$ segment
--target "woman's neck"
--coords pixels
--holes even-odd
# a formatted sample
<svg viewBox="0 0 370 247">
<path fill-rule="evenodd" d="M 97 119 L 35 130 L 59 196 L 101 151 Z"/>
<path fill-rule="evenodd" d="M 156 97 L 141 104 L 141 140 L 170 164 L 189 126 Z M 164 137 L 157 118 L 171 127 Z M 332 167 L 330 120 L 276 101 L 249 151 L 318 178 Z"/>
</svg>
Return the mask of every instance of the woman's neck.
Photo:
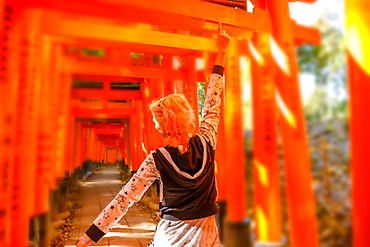
<svg viewBox="0 0 370 247">
<path fill-rule="evenodd" d="M 176 148 L 178 149 L 180 153 L 184 153 L 188 151 L 188 146 L 187 148 L 188 144 L 185 149 L 185 146 L 181 145 L 178 145 Z"/>
</svg>

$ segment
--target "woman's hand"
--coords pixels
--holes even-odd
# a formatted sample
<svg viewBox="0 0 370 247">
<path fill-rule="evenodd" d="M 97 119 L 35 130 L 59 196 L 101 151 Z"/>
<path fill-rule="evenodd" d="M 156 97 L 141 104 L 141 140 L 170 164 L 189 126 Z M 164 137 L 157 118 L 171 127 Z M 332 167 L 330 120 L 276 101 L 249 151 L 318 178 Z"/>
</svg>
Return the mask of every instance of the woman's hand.
<svg viewBox="0 0 370 247">
<path fill-rule="evenodd" d="M 225 30 L 222 30 L 222 28 L 221 23 L 219 29 L 220 31 L 216 42 L 218 50 L 215 62 L 215 65 L 219 65 L 223 67 L 225 66 L 226 52 L 229 46 L 230 40 L 229 36 L 228 35 Z"/>
<path fill-rule="evenodd" d="M 228 35 L 224 29 L 218 36 L 217 41 L 218 52 L 219 51 L 226 51 L 228 49 L 229 45 L 230 39 Z"/>
</svg>

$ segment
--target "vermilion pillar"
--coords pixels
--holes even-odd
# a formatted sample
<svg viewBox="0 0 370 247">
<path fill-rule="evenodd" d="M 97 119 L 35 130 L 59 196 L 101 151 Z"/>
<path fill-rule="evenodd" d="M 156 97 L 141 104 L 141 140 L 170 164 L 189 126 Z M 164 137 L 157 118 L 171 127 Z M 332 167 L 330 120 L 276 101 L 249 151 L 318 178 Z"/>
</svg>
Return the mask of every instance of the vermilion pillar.
<svg viewBox="0 0 370 247">
<path fill-rule="evenodd" d="M 87 154 L 87 137 L 88 139 L 87 129 L 85 125 L 84 127 L 84 123 L 81 123 L 81 127 L 80 146 L 81 144 L 80 151 L 80 162 L 79 166 L 82 167 L 82 163 L 86 160 Z M 105 161 L 106 162 L 107 162 L 106 157 L 104 157 Z"/>
<path fill-rule="evenodd" d="M 48 154 L 50 157 L 49 163 L 43 164 L 45 165 L 40 168 L 45 169 L 44 172 L 49 173 L 50 187 L 51 190 L 55 190 L 57 185 L 57 178 L 63 175 L 61 157 L 60 149 L 62 144 L 60 138 L 61 126 L 61 120 L 64 116 L 60 116 L 63 99 L 62 99 L 64 92 L 60 91 L 65 89 L 64 88 L 62 83 L 64 83 L 60 75 L 60 66 L 59 62 L 61 55 L 61 44 L 53 44 L 50 49 L 51 49 L 50 59 L 49 64 L 43 65 L 43 69 L 49 70 L 50 74 L 43 74 L 44 80 L 52 84 L 46 87 L 50 87 L 49 95 L 50 103 L 49 110 L 46 116 L 48 122 L 50 122 L 46 124 L 51 125 L 51 130 L 52 132 L 50 138 L 51 139 L 49 144 L 51 149 Z"/>
<path fill-rule="evenodd" d="M 10 237 L 9 230 L 11 219 L 12 203 L 12 190 L 13 188 L 12 177 L 14 166 L 14 152 L 16 147 L 15 138 L 17 133 L 15 128 L 16 120 L 16 103 L 18 87 L 19 57 L 20 35 L 21 33 L 19 28 L 15 28 L 14 23 L 18 11 L 8 7 L 4 9 L 3 0 L 0 4 L 1 10 L 1 23 L 0 27 L 2 38 L 0 41 L 0 45 L 3 49 L 0 50 L 0 54 L 2 58 L 7 58 L 0 61 L 0 75 L 0 103 L 2 107 L 0 107 L 0 246 L 10 247 Z M 24 244 L 24 236 L 19 236 L 23 238 L 21 240 Z M 14 10 L 9 12 L 9 9 Z"/>
<path fill-rule="evenodd" d="M 235 38 L 231 38 L 229 52 L 229 56 L 226 71 L 226 80 L 227 80 L 225 92 L 226 97 L 225 108 L 225 128 L 227 163 L 226 167 L 228 168 L 227 177 L 227 193 L 228 209 L 227 213 L 229 221 L 238 222 L 243 221 L 246 216 L 245 175 L 244 162 L 244 144 L 242 112 L 242 96 L 239 57 L 237 51 L 237 41 Z"/>
<path fill-rule="evenodd" d="M 151 134 L 152 128 L 150 128 L 150 125 L 152 125 L 152 118 L 149 107 L 151 103 L 152 99 L 152 92 L 150 92 L 149 84 L 148 80 L 143 80 L 145 81 L 141 83 L 141 94 L 143 113 L 143 139 L 146 155 L 151 151 L 152 145 L 152 141 Z"/>
<path fill-rule="evenodd" d="M 66 84 L 65 89 L 66 99 L 63 106 L 63 112 L 65 116 L 63 124 L 64 130 L 63 134 L 64 136 L 64 147 L 63 158 L 65 163 L 64 166 L 64 173 L 68 171 L 72 172 L 71 156 L 73 151 L 71 147 L 73 145 L 71 136 L 73 136 L 73 134 L 74 116 L 72 115 L 73 109 L 72 110 L 71 91 L 71 86 L 70 82 L 72 81 L 71 75 L 69 74 L 65 74 L 63 82 Z M 95 136 L 94 143 L 94 152 L 92 158 L 94 161 L 96 157 L 97 143 L 97 138 L 95 134 L 93 135 Z"/>
<path fill-rule="evenodd" d="M 135 165 L 138 161 L 137 160 L 137 143 L 136 138 L 137 140 L 137 134 L 134 132 L 138 130 L 136 130 L 135 125 L 137 125 L 136 115 L 131 115 L 130 118 L 129 122 L 130 134 L 130 150 L 131 156 L 130 154 L 129 164 L 131 165 L 131 169 L 132 171 L 136 171 L 135 169 L 139 168 L 137 167 L 139 166 Z"/>
<path fill-rule="evenodd" d="M 164 80 L 164 95 L 166 95 L 173 94 L 175 89 L 174 78 L 169 78 Z M 173 63 L 173 56 L 166 54 L 163 58 L 163 66 L 166 70 L 170 70 L 169 71 L 174 69 L 173 66 L 172 61 Z"/>
<path fill-rule="evenodd" d="M 130 119 L 126 119 L 124 123 L 124 127 L 123 132 L 124 137 L 125 153 L 125 161 L 127 166 L 129 162 L 130 159 L 131 161 L 131 149 L 132 143 L 129 141 L 131 140 L 130 137 L 131 136 L 130 132 L 130 128 L 129 123 Z"/>
<path fill-rule="evenodd" d="M 272 47 L 274 53 L 277 54 L 279 47 L 282 55 L 280 56 L 274 55 L 277 66 L 275 79 L 276 87 L 277 102 L 279 107 L 281 132 L 283 141 L 284 167 L 285 169 L 286 187 L 286 191 L 288 206 L 288 214 L 291 243 L 293 247 L 313 247 L 318 246 L 318 232 L 316 216 L 314 195 L 312 189 L 312 179 L 310 165 L 309 150 L 306 132 L 305 121 L 301 99 L 298 78 L 298 68 L 293 38 L 292 29 L 287 0 L 266 0 L 268 10 L 271 14 L 273 29 L 273 37 L 278 45 Z"/>
<path fill-rule="evenodd" d="M 370 52 L 369 46 L 370 38 L 370 16 L 368 12 L 370 4 L 367 0 L 356 0 L 352 1 L 346 1 L 346 23 L 345 27 L 348 64 L 348 71 L 350 118 L 350 135 L 351 145 L 350 149 L 351 157 L 351 174 L 352 194 L 353 246 L 358 247 L 369 246 L 370 198 L 370 181 L 368 177 L 370 170 L 368 163 L 369 144 L 370 134 L 368 127 L 370 123 L 370 116 L 368 112 L 368 107 L 370 104 L 370 99 L 369 95 L 370 89 L 370 60 L 369 56 Z"/>
<path fill-rule="evenodd" d="M 228 53 L 228 58 L 226 68 L 226 83 L 225 94 L 226 98 L 225 105 L 225 121 L 226 165 L 227 191 L 226 195 L 227 199 L 227 221 L 225 235 L 225 247 L 244 246 L 250 246 L 248 230 L 249 226 L 246 222 L 246 203 L 245 162 L 244 138 L 243 129 L 242 106 L 241 74 L 240 71 L 240 58 L 238 52 L 238 40 L 235 38 L 231 38 Z"/>
<path fill-rule="evenodd" d="M 102 163 L 107 161 L 106 158 L 106 147 L 103 141 L 100 141 L 101 145 L 100 146 L 100 160 Z"/>
<path fill-rule="evenodd" d="M 92 126 L 88 129 L 87 149 L 88 147 L 87 155 L 87 159 L 92 160 L 96 159 L 95 158 L 96 153 L 97 149 L 96 147 L 97 141 L 97 136 L 94 132 Z"/>
<path fill-rule="evenodd" d="M 7 105 L 7 107 L 2 107 L 0 110 L 0 139 L 4 141 L 0 145 L 0 246 L 7 246 L 6 243 L 8 238 L 6 230 L 8 221 L 9 213 L 7 209 L 7 205 L 9 202 L 10 197 L 9 188 L 9 183 L 11 180 L 10 173 L 11 175 L 12 163 L 9 154 L 12 154 L 12 150 L 14 149 L 14 138 L 15 130 L 13 125 L 15 108 L 14 106 L 15 98 L 15 91 L 12 87 L 8 80 L 7 76 L 1 75 L 5 78 L 0 84 L 0 105 Z"/>
<path fill-rule="evenodd" d="M 58 80 L 56 81 L 57 85 L 56 89 L 58 101 L 57 102 L 57 109 L 54 110 L 57 112 L 57 124 L 56 133 L 57 137 L 56 142 L 56 164 L 55 162 L 56 170 L 56 178 L 60 178 L 64 176 L 67 169 L 66 160 L 67 136 L 69 125 L 68 121 L 70 120 L 69 116 L 70 104 L 70 93 L 71 85 L 70 87 L 71 78 L 66 74 L 59 74 Z M 84 158 L 92 158 L 89 152 L 88 154 L 89 149 L 92 144 L 88 138 L 86 145 L 87 149 L 87 156 Z M 92 130 L 87 128 L 88 134 L 91 134 Z"/>
<path fill-rule="evenodd" d="M 159 100 L 160 98 L 164 97 L 164 84 L 163 80 L 159 79 L 149 79 L 149 88 L 150 92 L 152 95 L 152 99 L 155 100 Z M 150 124 L 152 131 L 151 129 L 152 136 L 149 138 L 152 138 L 152 144 L 151 149 L 153 150 L 162 146 L 163 146 L 164 143 L 162 138 L 159 132 L 155 129 L 154 124 Z"/>
<path fill-rule="evenodd" d="M 74 165 L 76 168 L 81 167 L 82 157 L 82 124 L 80 121 L 76 121 L 75 119 L 74 136 L 74 157 L 73 159 Z M 101 159 L 104 159 L 102 152 L 101 153 Z"/>
<path fill-rule="evenodd" d="M 190 104 L 194 110 L 195 115 L 196 119 L 196 123 L 198 123 L 198 117 L 199 119 L 198 110 L 198 92 L 197 87 L 196 66 L 196 59 L 195 55 L 188 55 L 187 58 L 187 68 L 188 78 L 186 84 L 186 97 Z"/>
<path fill-rule="evenodd" d="M 141 100 L 137 100 L 139 101 L 135 102 L 136 108 L 137 118 L 137 126 L 134 127 L 138 128 L 138 141 L 137 139 L 138 145 L 138 162 L 137 167 L 138 169 L 144 159 L 145 153 L 143 148 L 145 148 L 145 146 L 143 147 L 144 142 L 143 141 L 143 130 L 144 132 L 143 123 L 144 116 L 143 109 L 143 105 Z"/>
<path fill-rule="evenodd" d="M 18 246 L 26 246 L 28 241 L 29 225 L 29 221 L 30 215 L 34 213 L 34 199 L 33 195 L 36 177 L 35 175 L 36 167 L 37 135 L 40 85 L 39 81 L 38 52 L 36 39 L 34 31 L 34 22 L 26 20 L 27 15 L 21 15 L 17 16 L 15 29 L 20 28 L 22 34 L 20 37 L 21 45 L 19 50 L 19 70 L 15 72 L 18 74 L 18 86 L 16 117 L 16 124 L 17 132 L 15 140 L 16 146 L 14 156 L 14 166 L 12 178 L 12 195 L 10 215 L 11 215 L 10 228 L 10 235 L 11 245 Z M 12 240 L 17 239 L 17 241 Z"/>
<path fill-rule="evenodd" d="M 132 171 L 136 171 L 139 167 L 144 158 L 142 146 L 142 106 L 141 101 L 137 100 L 136 99 L 135 104 L 136 114 L 132 115 L 130 119 L 130 132 L 132 148 L 131 147 L 132 153 L 131 151 L 132 163 Z"/>
<path fill-rule="evenodd" d="M 69 99 L 67 118 L 66 129 L 67 127 L 66 134 L 66 144 L 65 142 L 66 147 L 65 156 L 66 167 L 65 169 L 70 173 L 68 174 L 72 174 L 74 170 L 74 165 L 72 161 L 72 157 L 74 152 L 73 147 L 74 126 L 75 122 L 74 120 L 74 116 L 72 114 L 72 109 L 71 102 Z M 96 138 L 95 144 L 96 146 L 96 150 L 94 156 L 94 161 L 97 161 L 99 153 L 98 151 L 99 149 L 99 143 Z"/>
<path fill-rule="evenodd" d="M 120 158 L 121 160 L 125 160 L 125 149 L 124 134 L 124 130 L 122 129 L 119 135 L 119 148 Z"/>
<path fill-rule="evenodd" d="M 225 110 L 224 92 L 222 95 L 223 99 L 221 109 L 220 121 L 218 131 L 218 142 L 217 142 L 215 158 L 216 164 L 216 172 L 218 188 L 218 201 L 225 201 L 227 198 L 227 187 L 226 189 L 227 183 L 226 175 L 228 167 L 226 163 L 227 159 L 226 154 L 226 150 L 227 142 L 226 144 L 225 123 L 225 116 L 224 118 L 225 112 L 224 108 Z"/>
<path fill-rule="evenodd" d="M 250 42 L 252 83 L 253 109 L 253 155 L 254 177 L 254 215 L 256 223 L 256 236 L 258 241 L 276 242 L 280 242 L 282 237 L 282 230 L 280 190 L 280 177 L 278 156 L 277 135 L 276 105 L 275 100 L 275 85 L 272 60 L 269 45 L 269 34 L 263 33 L 257 33 Z"/>
<path fill-rule="evenodd" d="M 164 94 L 167 95 L 172 94 L 174 93 L 175 85 L 173 80 L 171 79 L 167 79 L 169 80 L 165 80 Z"/>
<path fill-rule="evenodd" d="M 54 61 L 53 59 L 51 43 L 48 39 L 42 39 L 41 41 L 42 49 L 40 59 L 41 72 L 40 80 L 42 87 L 40 87 L 40 107 L 38 117 L 37 156 L 36 170 L 37 174 L 36 184 L 34 189 L 35 201 L 35 215 L 46 212 L 49 208 L 49 193 L 51 177 L 52 173 L 51 168 L 53 165 L 52 158 L 55 151 L 52 147 L 53 145 L 53 137 L 55 132 L 53 131 L 52 126 L 54 112 L 55 112 L 51 104 L 52 100 L 52 87 L 53 83 L 50 83 L 52 79 L 51 75 L 52 71 L 52 63 L 49 61 Z"/>
</svg>

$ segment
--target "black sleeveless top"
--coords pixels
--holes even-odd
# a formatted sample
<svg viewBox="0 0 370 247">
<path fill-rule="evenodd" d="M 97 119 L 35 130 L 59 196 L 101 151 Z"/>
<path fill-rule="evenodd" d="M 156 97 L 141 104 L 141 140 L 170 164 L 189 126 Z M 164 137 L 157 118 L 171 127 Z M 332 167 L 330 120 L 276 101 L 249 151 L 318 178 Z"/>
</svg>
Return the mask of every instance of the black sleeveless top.
<svg viewBox="0 0 370 247">
<path fill-rule="evenodd" d="M 170 220 L 188 220 L 202 218 L 216 214 L 218 211 L 216 202 L 217 194 L 215 175 L 214 154 L 215 152 L 210 144 L 201 137 L 197 135 L 189 139 L 189 147 L 188 151 L 182 154 L 176 148 L 169 146 L 157 149 L 153 154 L 156 166 L 161 175 L 163 195 L 160 204 L 160 210 L 162 214 L 162 218 Z"/>
</svg>

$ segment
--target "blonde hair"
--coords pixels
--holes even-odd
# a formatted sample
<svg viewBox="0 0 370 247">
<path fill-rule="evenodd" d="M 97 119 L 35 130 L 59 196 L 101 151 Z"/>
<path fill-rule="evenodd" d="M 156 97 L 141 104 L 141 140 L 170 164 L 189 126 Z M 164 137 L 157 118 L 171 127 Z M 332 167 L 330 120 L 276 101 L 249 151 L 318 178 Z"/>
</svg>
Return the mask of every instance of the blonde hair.
<svg viewBox="0 0 370 247">
<path fill-rule="evenodd" d="M 171 94 L 159 100 L 154 102 L 150 105 L 150 109 L 154 117 L 158 123 L 159 127 L 162 131 L 162 136 L 168 140 L 170 146 L 178 147 L 180 152 L 185 152 L 188 147 L 188 142 L 191 136 L 193 136 L 196 130 L 196 120 L 193 109 L 187 100 L 183 95 L 179 94 Z"/>
</svg>

